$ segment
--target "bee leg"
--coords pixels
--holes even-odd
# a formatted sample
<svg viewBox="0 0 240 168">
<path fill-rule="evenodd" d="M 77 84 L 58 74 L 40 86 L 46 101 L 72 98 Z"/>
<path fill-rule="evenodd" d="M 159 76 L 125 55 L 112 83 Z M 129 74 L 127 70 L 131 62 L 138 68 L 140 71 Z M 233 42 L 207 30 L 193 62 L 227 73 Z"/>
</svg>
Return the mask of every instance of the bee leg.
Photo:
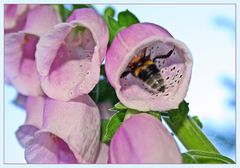
<svg viewBox="0 0 240 168">
<path fill-rule="evenodd" d="M 171 50 L 165 55 L 159 55 L 154 58 L 153 61 L 154 63 L 156 60 L 157 59 L 165 59 L 171 56 L 174 50 L 175 50 L 175 45 L 174 48 Z"/>
<path fill-rule="evenodd" d="M 120 78 L 123 78 L 133 71 L 129 70 L 127 70 L 125 71 L 121 74 Z"/>
</svg>

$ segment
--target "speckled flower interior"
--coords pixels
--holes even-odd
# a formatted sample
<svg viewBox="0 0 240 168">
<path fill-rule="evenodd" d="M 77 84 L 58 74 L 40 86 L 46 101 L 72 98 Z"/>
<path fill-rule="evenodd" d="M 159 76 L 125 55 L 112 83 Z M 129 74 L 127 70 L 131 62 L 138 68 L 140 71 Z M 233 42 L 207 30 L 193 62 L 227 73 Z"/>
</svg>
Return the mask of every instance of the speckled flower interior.
<svg viewBox="0 0 240 168">
<path fill-rule="evenodd" d="M 149 98 L 154 98 L 160 96 L 165 96 L 167 97 L 175 94 L 178 87 L 184 74 L 185 69 L 184 66 L 184 58 L 180 55 L 182 55 L 182 51 L 175 46 L 174 44 L 168 43 L 164 43 L 160 41 L 157 41 L 141 47 L 137 50 L 135 52 L 131 57 L 133 57 L 141 52 L 142 52 L 146 51 L 144 56 L 149 56 L 150 54 L 150 58 L 153 62 L 154 59 L 154 64 L 155 64 L 159 71 L 155 77 L 149 77 L 152 79 L 145 81 L 144 81 L 130 74 L 120 79 L 121 87 L 121 91 L 127 93 L 125 94 L 131 96 L 131 85 L 135 85 L 140 88 L 146 92 L 151 93 L 146 95 Z M 172 54 L 167 58 L 165 58 L 153 59 L 160 55 L 165 55 L 171 51 L 172 50 L 173 50 Z M 162 86 L 165 88 L 161 90 L 160 92 L 159 90 L 161 85 L 156 85 L 153 81 L 154 79 L 163 82 Z M 146 97 L 139 96 L 139 94 L 137 94 L 133 96 L 137 99 L 145 99 Z"/>
</svg>

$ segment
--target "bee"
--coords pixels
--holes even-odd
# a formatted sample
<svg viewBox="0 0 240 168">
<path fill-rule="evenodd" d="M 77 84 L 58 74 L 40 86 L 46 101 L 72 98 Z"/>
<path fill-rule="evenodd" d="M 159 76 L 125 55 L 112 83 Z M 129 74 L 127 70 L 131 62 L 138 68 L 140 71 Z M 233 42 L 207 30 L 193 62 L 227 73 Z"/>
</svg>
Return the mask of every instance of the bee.
<svg viewBox="0 0 240 168">
<path fill-rule="evenodd" d="M 147 48 L 144 49 L 134 56 L 130 62 L 129 63 L 125 71 L 121 74 L 120 78 L 124 78 L 126 76 L 130 73 L 135 77 L 140 79 L 141 80 L 148 86 L 155 91 L 160 92 L 164 92 L 166 87 L 165 87 L 163 78 L 162 77 L 159 70 L 156 65 L 155 62 L 157 59 L 165 59 L 171 56 L 174 50 L 175 50 L 175 45 L 174 48 L 171 50 L 165 55 L 158 55 L 152 59 L 150 58 L 150 54 L 146 56 L 146 52 Z"/>
</svg>

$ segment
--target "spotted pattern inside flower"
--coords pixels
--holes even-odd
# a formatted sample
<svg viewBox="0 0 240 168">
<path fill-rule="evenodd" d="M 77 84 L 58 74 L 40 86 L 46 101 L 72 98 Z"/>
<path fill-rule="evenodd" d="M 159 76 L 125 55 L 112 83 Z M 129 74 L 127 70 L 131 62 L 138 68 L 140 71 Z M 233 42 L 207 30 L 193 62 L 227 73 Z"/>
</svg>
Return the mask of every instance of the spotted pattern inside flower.
<svg viewBox="0 0 240 168">
<path fill-rule="evenodd" d="M 159 96 L 166 96 L 164 97 L 172 96 L 175 94 L 183 78 L 185 69 L 184 64 L 184 60 L 181 49 L 174 45 L 169 43 L 165 43 L 158 41 L 159 42 L 154 42 L 145 46 L 140 47 L 131 57 L 132 58 L 128 64 L 125 71 L 123 73 L 130 70 L 131 72 L 126 75 L 122 75 L 120 79 L 121 90 L 126 92 L 131 88 L 135 87 L 139 87 L 151 98 L 155 98 Z M 136 62 L 137 57 L 142 54 L 142 57 L 145 57 L 145 60 L 139 58 L 138 62 Z M 138 97 L 138 94 L 135 94 L 136 99 L 141 99 L 141 97 Z M 135 67 L 132 65 L 135 60 Z"/>
<path fill-rule="evenodd" d="M 61 46 L 58 51 L 57 56 L 54 61 L 51 67 L 51 71 L 50 80 L 55 83 L 67 88 L 70 86 L 74 88 L 78 82 L 83 80 L 86 76 L 90 74 L 89 69 L 90 64 L 91 66 L 91 62 L 96 44 L 92 34 L 89 29 L 83 27 L 77 26 L 75 26 L 62 43 Z M 69 94 L 73 94 L 73 91 L 70 91 Z"/>
</svg>

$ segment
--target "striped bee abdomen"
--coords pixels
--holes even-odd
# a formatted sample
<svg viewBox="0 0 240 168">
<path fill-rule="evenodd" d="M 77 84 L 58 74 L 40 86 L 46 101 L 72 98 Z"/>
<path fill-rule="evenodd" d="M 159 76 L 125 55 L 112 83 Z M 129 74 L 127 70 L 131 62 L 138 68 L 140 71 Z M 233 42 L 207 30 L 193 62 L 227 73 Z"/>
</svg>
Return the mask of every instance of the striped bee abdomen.
<svg viewBox="0 0 240 168">
<path fill-rule="evenodd" d="M 164 83 L 164 81 L 160 73 L 159 72 L 152 75 L 146 80 L 146 84 L 152 88 L 152 89 L 157 91 L 160 92 L 164 92 L 165 88 Z"/>
</svg>

